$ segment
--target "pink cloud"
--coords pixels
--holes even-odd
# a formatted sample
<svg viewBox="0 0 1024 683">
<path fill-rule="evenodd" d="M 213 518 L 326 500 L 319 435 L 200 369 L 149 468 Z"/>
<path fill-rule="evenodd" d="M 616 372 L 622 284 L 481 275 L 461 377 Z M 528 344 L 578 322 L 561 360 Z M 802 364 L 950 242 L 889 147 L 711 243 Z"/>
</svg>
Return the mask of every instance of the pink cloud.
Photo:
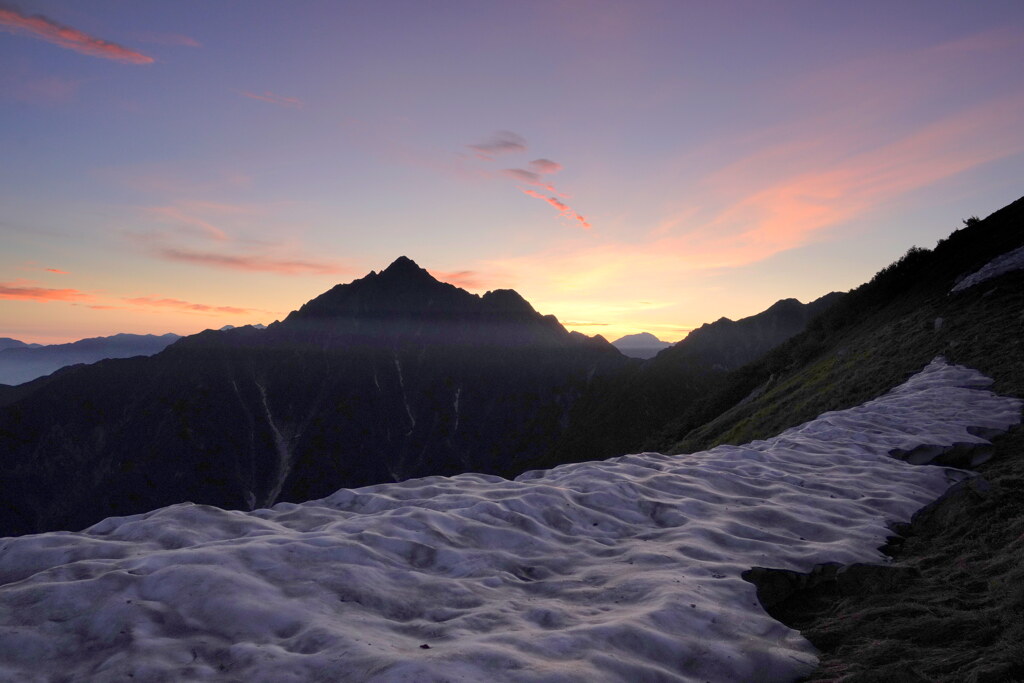
<svg viewBox="0 0 1024 683">
<path fill-rule="evenodd" d="M 227 241 L 228 237 L 224 230 L 211 223 L 188 212 L 187 208 L 176 206 L 162 206 L 158 207 L 149 207 L 144 210 L 147 214 L 163 222 L 168 222 L 178 226 L 187 232 L 219 241 Z"/>
<path fill-rule="evenodd" d="M 125 302 L 137 306 L 160 308 L 171 308 L 184 311 L 202 313 L 212 313 L 236 315 L 247 315 L 262 312 L 257 309 L 244 308 L 229 306 L 216 306 L 196 303 L 170 298 L 151 297 L 123 298 Z"/>
<path fill-rule="evenodd" d="M 550 184 L 545 182 L 540 174 L 527 170 L 515 168 L 509 169 L 502 169 L 501 174 L 526 184 L 541 187 L 552 193 L 559 194 L 555 188 Z"/>
<path fill-rule="evenodd" d="M 529 169 L 517 168 L 507 168 L 500 171 L 501 175 L 530 186 L 540 187 L 553 195 L 566 196 L 545 180 L 544 176 L 562 171 L 563 166 L 559 163 L 546 158 L 538 158 L 528 163 Z M 527 147 L 526 140 L 517 134 L 507 131 L 500 131 L 493 135 L 486 142 L 468 146 L 476 151 L 478 158 L 491 162 L 495 155 L 526 151 Z M 545 196 L 533 190 L 521 187 L 519 189 L 526 194 L 546 201 L 564 216 L 576 221 L 585 229 L 591 229 L 591 225 L 586 219 L 555 196 Z"/>
<path fill-rule="evenodd" d="M 238 91 L 239 94 L 248 98 L 288 107 L 301 108 L 304 106 L 304 102 L 298 98 L 281 96 L 268 91 L 261 94 L 254 93 L 246 91 Z"/>
<path fill-rule="evenodd" d="M 69 274 L 68 272 L 63 270 L 52 268 L 46 268 L 45 270 L 48 272 L 59 274 Z"/>
<path fill-rule="evenodd" d="M 137 164 L 118 167 L 97 168 L 91 173 L 104 181 L 138 191 L 152 194 L 181 196 L 186 195 L 209 194 L 246 188 L 251 184 L 252 176 L 233 170 L 206 170 L 166 164 Z"/>
<path fill-rule="evenodd" d="M 458 271 L 450 272 L 431 270 L 428 272 L 437 280 L 451 284 L 461 288 L 478 290 L 486 288 L 479 274 L 475 271 Z"/>
<path fill-rule="evenodd" d="M 112 42 L 93 37 L 79 30 L 65 26 L 42 15 L 27 16 L 12 6 L 5 3 L 0 5 L 0 29 L 13 33 L 24 34 L 87 55 L 132 64 L 149 64 L 154 62 L 153 58 Z"/>
<path fill-rule="evenodd" d="M 180 34 L 172 33 L 142 32 L 132 34 L 137 41 L 153 44 L 172 46 L 194 47 L 195 48 L 201 47 L 200 43 L 191 37 Z"/>
<path fill-rule="evenodd" d="M 895 139 L 840 158 L 806 162 L 778 178 L 768 170 L 759 177 L 743 164 L 734 165 L 732 183 L 728 173 L 717 173 L 696 188 L 703 201 L 713 204 L 694 211 L 687 207 L 663 229 L 652 230 L 648 241 L 605 240 L 598 243 L 571 238 L 535 254 L 486 262 L 487 271 L 505 273 L 510 287 L 528 286 L 548 292 L 597 292 L 611 298 L 639 273 L 664 287 L 693 272 L 742 267 L 834 235 L 836 228 L 865 218 L 872 211 L 907 194 L 979 166 L 1024 151 L 1024 141 L 1019 132 L 1019 112 L 1024 110 L 1024 95 L 1014 95 L 995 102 L 983 103 Z M 523 191 L 548 202 L 550 198 L 531 190 Z M 864 143 L 860 138 L 851 138 L 845 144 Z M 805 141 L 794 142 L 802 151 Z"/>
<path fill-rule="evenodd" d="M 529 162 L 529 167 L 536 173 L 542 175 L 554 174 L 562 170 L 563 166 L 560 164 L 549 159 L 541 158 Z"/>
<path fill-rule="evenodd" d="M 486 160 L 491 160 L 496 156 L 510 153 L 526 151 L 527 147 L 525 139 L 516 133 L 509 131 L 497 131 L 483 142 L 468 146 L 474 150 L 479 158 Z"/>
<path fill-rule="evenodd" d="M 172 247 L 161 247 L 156 250 L 157 255 L 165 259 L 234 270 L 268 272 L 286 275 L 326 275 L 346 273 L 350 270 L 334 263 L 324 261 L 297 259 L 280 259 L 251 254 L 227 254 Z"/>
<path fill-rule="evenodd" d="M 39 301 L 63 301 L 68 302 L 90 300 L 94 297 L 75 289 L 56 289 L 33 286 L 18 282 L 13 283 L 0 283 L 0 299 Z"/>
<path fill-rule="evenodd" d="M 26 103 L 40 105 L 53 105 L 66 103 L 74 99 L 78 92 L 81 85 L 80 81 L 69 80 L 54 76 L 31 76 L 24 74 L 13 73 L 9 72 L 0 75 L 0 87 L 9 98 Z"/>
<path fill-rule="evenodd" d="M 575 211 L 570 207 L 555 197 L 547 196 L 533 190 L 521 188 L 521 191 L 530 196 L 544 200 L 566 217 L 579 222 L 584 229 L 590 229 L 592 226 L 586 221 L 584 217 Z"/>
</svg>

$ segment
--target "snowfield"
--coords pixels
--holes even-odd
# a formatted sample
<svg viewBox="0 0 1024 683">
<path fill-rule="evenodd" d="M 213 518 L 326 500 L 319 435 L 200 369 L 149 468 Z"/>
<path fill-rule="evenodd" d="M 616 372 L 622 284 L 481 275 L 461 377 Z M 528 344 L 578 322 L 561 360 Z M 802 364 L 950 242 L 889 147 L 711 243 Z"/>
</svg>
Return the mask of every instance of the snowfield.
<svg viewBox="0 0 1024 683">
<path fill-rule="evenodd" d="M 815 650 L 800 634 L 769 618 L 741 573 L 754 565 L 805 571 L 822 562 L 885 561 L 877 549 L 886 541 L 886 520 L 905 520 L 967 473 L 940 467 L 909 465 L 886 454 L 926 444 L 988 443 L 967 429 L 1005 430 L 1020 421 L 1021 401 L 993 395 L 981 373 L 938 360 L 885 396 L 852 409 L 829 413 L 769 440 L 682 456 L 645 453 L 527 473 L 512 481 L 476 474 L 419 479 L 337 492 L 323 500 L 240 513 L 186 503 L 131 517 L 107 519 L 80 533 L 58 532 L 0 540 L 0 680 L 176 681 L 181 680 L 302 681 L 788 681 L 806 672 L 816 663 Z"/>
<path fill-rule="evenodd" d="M 951 289 L 951 293 L 960 292 L 1006 273 L 1024 269 L 1024 247 L 1019 247 L 1000 256 L 987 263 L 977 271 L 965 277 Z"/>
</svg>

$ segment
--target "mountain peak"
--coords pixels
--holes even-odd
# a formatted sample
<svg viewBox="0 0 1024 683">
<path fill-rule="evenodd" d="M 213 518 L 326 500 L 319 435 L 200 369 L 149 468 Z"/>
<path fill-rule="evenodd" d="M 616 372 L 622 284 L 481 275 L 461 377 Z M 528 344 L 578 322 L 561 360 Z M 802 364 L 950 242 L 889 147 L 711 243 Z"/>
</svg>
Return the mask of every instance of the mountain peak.
<svg viewBox="0 0 1024 683">
<path fill-rule="evenodd" d="M 400 256 L 379 274 L 390 278 L 397 277 L 407 278 L 408 277 L 421 277 L 425 276 L 434 279 L 427 270 L 423 269 L 413 260 L 405 256 Z"/>
<path fill-rule="evenodd" d="M 383 272 L 400 272 L 405 271 L 414 272 L 422 269 L 411 259 L 403 255 L 400 256 L 387 267 Z"/>
</svg>

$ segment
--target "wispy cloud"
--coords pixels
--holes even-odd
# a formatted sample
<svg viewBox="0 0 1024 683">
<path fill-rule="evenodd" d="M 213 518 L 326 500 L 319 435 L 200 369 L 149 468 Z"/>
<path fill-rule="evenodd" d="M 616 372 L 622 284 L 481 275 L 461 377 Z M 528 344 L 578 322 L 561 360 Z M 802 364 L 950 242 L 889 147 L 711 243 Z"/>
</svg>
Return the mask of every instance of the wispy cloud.
<svg viewBox="0 0 1024 683">
<path fill-rule="evenodd" d="M 160 227 L 125 232 L 126 237 L 133 241 L 144 251 L 165 260 L 239 271 L 264 272 L 295 276 L 310 275 L 330 275 L 352 273 L 351 268 L 325 258 L 303 256 L 297 243 L 287 244 L 246 235 L 254 229 L 272 229 L 276 232 L 293 233 L 295 227 L 277 217 L 280 207 L 273 204 L 231 204 L 207 201 L 182 201 L 170 205 L 141 208 L 141 219 L 151 226 L 155 223 Z"/>
<path fill-rule="evenodd" d="M 228 236 L 224 230 L 210 222 L 194 214 L 188 206 L 157 206 L 144 208 L 144 212 L 150 217 L 160 222 L 167 223 L 177 226 L 179 230 L 199 236 L 219 241 L 228 241 Z"/>
<path fill-rule="evenodd" d="M 834 158 L 804 161 L 780 176 L 754 173 L 744 163 L 737 163 L 727 172 L 716 172 L 694 187 L 708 205 L 697 211 L 686 205 L 677 219 L 668 220 L 664 229 L 651 229 L 647 240 L 606 238 L 598 242 L 569 239 L 533 254 L 484 262 L 488 272 L 500 272 L 511 287 L 529 286 L 549 293 L 605 293 L 609 301 L 624 284 L 635 281 L 638 273 L 665 288 L 696 272 L 738 268 L 763 261 L 776 254 L 828 238 L 838 226 L 852 224 L 886 203 L 979 166 L 1024 151 L 1024 138 L 1019 131 L 1019 112 L 1024 110 L 1024 95 L 1010 95 L 998 101 L 983 103 L 943 118 L 888 142 L 867 147 L 863 138 L 854 138 L 844 142 L 852 147 L 859 144 L 868 148 Z M 760 150 L 754 153 L 759 165 L 765 158 Z M 548 201 L 552 199 L 531 190 L 523 190 Z M 780 150 L 769 157 L 786 156 Z M 803 150 L 804 140 L 795 143 Z"/>
<path fill-rule="evenodd" d="M 479 143 L 468 145 L 480 159 L 491 160 L 496 156 L 518 152 L 523 152 L 527 150 L 526 140 L 518 134 L 510 131 L 497 131 L 484 141 Z"/>
<path fill-rule="evenodd" d="M 578 222 L 584 229 L 590 229 L 592 226 L 585 218 L 563 202 L 557 198 L 552 196 L 546 196 L 533 190 L 521 188 L 521 191 L 530 196 L 541 199 L 551 205 L 564 216 Z"/>
<path fill-rule="evenodd" d="M 515 168 L 509 168 L 507 169 L 502 169 L 500 173 L 518 182 L 524 183 L 528 185 L 541 187 L 552 193 L 557 193 L 557 190 L 550 183 L 546 182 L 541 174 L 523 169 Z"/>
<path fill-rule="evenodd" d="M 201 47 L 201 43 L 194 39 L 185 35 L 174 33 L 144 32 L 137 32 L 132 34 L 132 37 L 140 42 L 160 45 L 190 47 L 196 48 Z"/>
<path fill-rule="evenodd" d="M 30 74 L 9 69 L 4 69 L 0 76 L 0 97 L 34 105 L 54 105 L 63 104 L 71 101 L 76 97 L 81 85 L 81 81 L 65 79 L 58 76 Z"/>
<path fill-rule="evenodd" d="M 0 3 L 0 29 L 10 32 L 30 36 L 87 55 L 132 64 L 149 64 L 154 62 L 153 58 L 139 52 L 108 41 L 91 36 L 77 29 L 63 25 L 43 15 L 25 15 L 16 7 L 7 3 Z"/>
<path fill-rule="evenodd" d="M 204 164 L 186 161 L 179 164 L 132 164 L 114 167 L 100 167 L 93 170 L 91 174 L 105 182 L 153 195 L 175 197 L 205 195 L 210 195 L 248 188 L 253 180 L 250 176 L 235 169 L 209 168 Z"/>
<path fill-rule="evenodd" d="M 246 315 L 266 312 L 258 309 L 245 308 L 230 306 L 219 306 L 196 303 L 173 298 L 167 298 L 150 296 L 146 297 L 123 298 L 124 301 L 135 306 L 164 309 L 174 309 L 189 312 L 211 314 Z"/>
<path fill-rule="evenodd" d="M 347 273 L 349 269 L 335 263 L 327 261 L 299 259 L 280 259 L 258 254 L 230 254 L 175 247 L 159 247 L 155 253 L 165 259 L 214 267 L 245 271 L 258 271 L 289 275 L 326 275 Z"/>
<path fill-rule="evenodd" d="M 476 290 L 485 289 L 481 275 L 475 271 L 468 270 L 448 272 L 442 271 L 430 270 L 429 273 L 437 280 L 451 284 L 461 288 Z"/>
<path fill-rule="evenodd" d="M 529 167 L 534 173 L 542 175 L 548 175 L 556 173 L 563 169 L 562 165 L 549 159 L 541 158 L 529 162 Z"/>
<path fill-rule="evenodd" d="M 14 282 L 12 283 L 0 283 L 0 299 L 36 301 L 40 302 L 53 301 L 71 302 L 93 300 L 92 296 L 76 289 L 57 289 L 34 286 L 29 283 Z"/>
<path fill-rule="evenodd" d="M 303 108 L 304 102 L 298 98 L 278 95 L 268 91 L 261 93 L 255 93 L 239 90 L 238 94 L 251 99 L 267 102 L 282 106 L 297 108 Z"/>
<path fill-rule="evenodd" d="M 52 268 L 46 268 L 45 270 L 48 272 L 59 274 L 69 274 L 68 271 Z"/>
<path fill-rule="evenodd" d="M 583 229 L 591 229 L 591 225 L 582 215 L 562 201 L 568 196 L 560 191 L 545 177 L 562 171 L 564 165 L 547 158 L 537 158 L 527 163 L 527 168 L 505 168 L 498 171 L 499 175 L 510 179 L 520 185 L 519 189 L 527 195 L 541 199 L 553 207 L 563 216 L 578 223 Z M 477 158 L 485 162 L 494 161 L 494 156 L 528 151 L 528 147 L 525 138 L 518 134 L 510 131 L 498 131 L 484 142 L 468 146 L 476 152 Z M 550 195 L 544 195 L 528 187 L 538 187 L 547 191 Z"/>
</svg>

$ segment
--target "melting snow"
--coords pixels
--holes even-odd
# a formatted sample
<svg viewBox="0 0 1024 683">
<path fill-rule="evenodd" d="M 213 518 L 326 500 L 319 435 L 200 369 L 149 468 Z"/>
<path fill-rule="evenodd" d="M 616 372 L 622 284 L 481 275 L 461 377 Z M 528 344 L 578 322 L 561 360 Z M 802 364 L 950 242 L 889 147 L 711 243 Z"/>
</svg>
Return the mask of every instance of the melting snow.
<svg viewBox="0 0 1024 683">
<path fill-rule="evenodd" d="M 766 441 L 675 457 L 646 453 L 528 473 L 513 481 L 478 474 L 426 478 L 338 492 L 322 500 L 242 513 L 186 503 L 135 516 L 107 519 L 80 533 L 58 532 L 0 540 L 0 679 L 39 680 L 441 681 L 655 681 L 792 680 L 815 665 L 814 649 L 801 635 L 768 617 L 741 572 L 755 565 L 806 571 L 821 562 L 881 561 L 887 520 L 903 520 L 943 492 L 962 471 L 906 464 L 885 454 L 923 444 L 985 443 L 967 428 L 1006 429 L 1020 420 L 1021 402 L 982 390 L 990 382 L 977 372 L 937 360 L 891 393 L 853 409 L 829 413 Z"/>
<path fill-rule="evenodd" d="M 991 261 L 975 272 L 964 278 L 951 289 L 951 293 L 959 292 L 998 276 L 1016 270 L 1024 269 L 1024 246 L 1001 255 Z"/>
</svg>

